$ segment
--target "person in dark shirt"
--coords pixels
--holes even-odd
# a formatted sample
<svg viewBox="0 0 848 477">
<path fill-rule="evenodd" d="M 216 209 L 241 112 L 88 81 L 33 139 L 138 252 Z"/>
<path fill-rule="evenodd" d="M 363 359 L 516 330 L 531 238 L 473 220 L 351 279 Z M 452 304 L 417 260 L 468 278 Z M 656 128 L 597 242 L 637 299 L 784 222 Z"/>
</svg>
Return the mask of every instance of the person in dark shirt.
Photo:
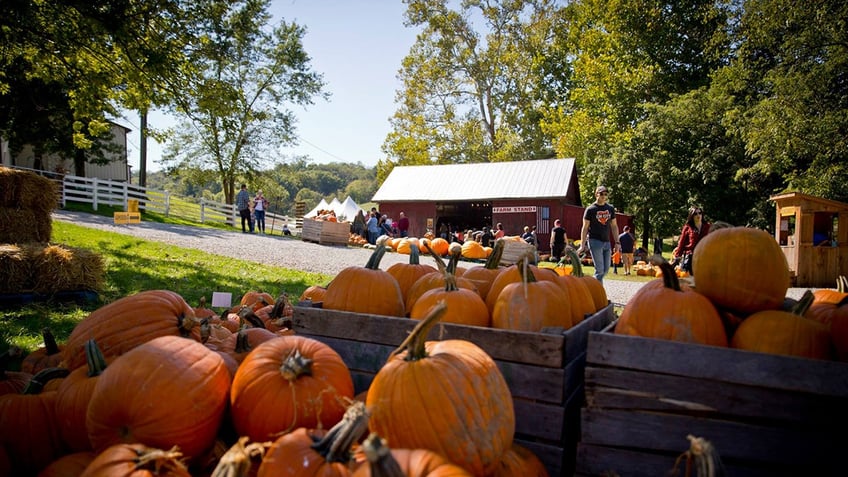
<svg viewBox="0 0 848 477">
<path fill-rule="evenodd" d="M 567 242 L 567 236 L 565 228 L 563 227 L 560 219 L 556 219 L 554 222 L 554 227 L 551 231 L 550 248 L 551 246 L 551 257 L 558 260 L 562 258 Z"/>
<path fill-rule="evenodd" d="M 580 247 L 582 252 L 590 251 L 595 269 L 594 277 L 602 282 L 604 276 L 610 269 L 611 257 L 614 252 L 621 249 L 618 240 L 619 232 L 616 220 L 615 209 L 611 204 L 607 203 L 608 195 L 608 189 L 603 185 L 596 187 L 595 194 L 596 200 L 585 209 L 584 213 Z M 616 240 L 613 247 L 610 243 L 610 233 Z"/>
<path fill-rule="evenodd" d="M 491 247 L 494 236 L 488 227 L 483 227 L 483 233 L 480 239 L 481 245 L 484 247 Z"/>
<path fill-rule="evenodd" d="M 630 231 L 630 226 L 624 226 L 623 233 L 619 235 L 618 240 L 620 244 L 621 255 L 621 259 L 625 275 L 631 275 L 631 268 L 633 264 L 634 256 L 634 252 L 635 238 Z"/>
</svg>

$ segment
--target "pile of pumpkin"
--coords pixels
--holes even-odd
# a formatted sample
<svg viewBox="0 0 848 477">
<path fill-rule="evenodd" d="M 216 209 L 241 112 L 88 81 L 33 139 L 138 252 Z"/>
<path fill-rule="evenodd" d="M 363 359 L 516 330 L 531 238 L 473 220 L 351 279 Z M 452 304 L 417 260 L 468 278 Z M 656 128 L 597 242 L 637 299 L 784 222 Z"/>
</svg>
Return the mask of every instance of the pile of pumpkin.
<svg viewBox="0 0 848 477">
<path fill-rule="evenodd" d="M 21 372 L 3 372 L 0 385 L 0 475 L 31 476 L 102 476 L 125 475 L 168 476 L 210 475 L 223 476 L 432 476 L 547 476 L 539 458 L 513 442 L 515 419 L 510 392 L 494 361 L 476 345 L 462 340 L 425 342 L 428 330 L 458 304 L 435 304 L 375 376 L 366 397 L 355 396 L 351 373 L 335 350 L 316 340 L 294 334 L 288 327 L 292 309 L 285 295 L 274 301 L 267 293 L 245 293 L 239 306 L 219 315 L 202 305 L 193 309 L 178 293 L 156 289 L 125 297 L 94 311 L 75 327 L 66 343 L 58 344 L 47 335 L 45 347 L 26 356 Z M 434 386 L 441 386 L 444 392 L 432 392 Z"/>
<path fill-rule="evenodd" d="M 443 238 L 439 237 L 433 237 L 431 233 L 422 238 L 412 237 L 397 237 L 381 236 L 377 238 L 376 243 L 382 243 L 388 250 L 402 254 L 409 255 L 413 246 L 421 250 L 425 249 L 425 245 L 436 254 L 441 257 L 446 257 L 450 255 L 449 247 L 453 244 L 460 245 L 456 242 L 450 242 Z M 473 240 L 466 240 L 461 245 L 460 257 L 470 260 L 485 260 L 492 255 L 494 248 L 489 246 L 484 247 L 481 243 Z M 525 243 L 520 236 L 505 236 L 500 240 Z M 353 243 L 348 242 L 352 245 L 361 245 Z"/>
<path fill-rule="evenodd" d="M 607 306 L 608 300 L 603 285 L 591 276 L 584 276 L 578 259 L 574 256 L 570 274 L 532 265 L 534 257 L 526 256 L 516 264 L 502 267 L 499 262 L 505 246 L 504 239 L 498 239 L 485 263 L 465 268 L 458 265 L 464 245 L 448 244 L 448 264 L 443 260 L 434 244 L 438 239 L 423 242 L 423 246 L 434 259 L 437 267 L 420 263 L 420 251 L 414 243 L 409 243 L 409 263 L 396 263 L 384 270 L 379 267 L 387 247 L 376 247 L 365 267 L 349 267 L 339 272 L 327 287 L 313 286 L 306 289 L 300 299 L 321 302 L 324 309 L 418 319 L 422 319 L 436 303 L 444 301 L 449 305 L 442 322 L 521 331 L 539 332 L 544 328 L 568 329 Z"/>
<path fill-rule="evenodd" d="M 844 278 L 840 278 L 841 289 L 822 289 L 812 292 L 808 290 L 800 301 L 785 297 L 790 284 L 790 272 L 783 252 L 772 236 L 765 231 L 742 227 L 715 228 L 697 244 L 693 254 L 693 277 L 681 282 L 668 262 L 658 260 L 653 264 L 660 268 L 662 277 L 646 284 L 625 305 L 614 332 L 621 334 L 672 340 L 798 357 L 848 361 L 848 295 Z"/>
</svg>

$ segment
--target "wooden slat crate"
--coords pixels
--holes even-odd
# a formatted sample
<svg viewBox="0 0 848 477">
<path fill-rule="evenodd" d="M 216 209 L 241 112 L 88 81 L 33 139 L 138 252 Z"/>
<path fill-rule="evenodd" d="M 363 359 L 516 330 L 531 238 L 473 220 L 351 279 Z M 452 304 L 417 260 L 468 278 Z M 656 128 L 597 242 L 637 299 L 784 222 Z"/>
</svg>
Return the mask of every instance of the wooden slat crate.
<svg viewBox="0 0 848 477">
<path fill-rule="evenodd" d="M 571 475 L 574 464 L 580 411 L 583 401 L 583 372 L 588 332 L 603 329 L 615 318 L 611 305 L 567 331 L 552 330 L 541 333 L 518 332 L 441 323 L 431 331 L 429 339 L 461 339 L 473 342 L 487 352 L 496 362 L 511 390 L 516 416 L 516 441 L 534 452 L 547 467 L 551 476 Z M 367 389 L 377 371 L 382 367 L 389 355 L 406 337 L 417 322 L 410 319 L 334 311 L 311 307 L 305 302 L 294 307 L 293 328 L 300 335 L 312 337 L 326 343 L 339 353 L 351 371 L 357 394 Z"/>
<path fill-rule="evenodd" d="M 690 447 L 686 438 L 689 434 L 709 440 L 717 450 L 729 476 L 758 476 L 847 475 L 839 452 L 848 445 L 848 364 L 758 353 L 733 349 L 617 335 L 609 331 L 590 334 L 585 373 L 586 405 L 582 411 L 581 434 L 577 460 L 577 475 L 651 476 L 665 475 L 674 467 L 676 458 Z"/>
<path fill-rule="evenodd" d="M 346 245 L 350 237 L 350 223 L 344 222 L 332 222 L 324 220 L 304 219 L 301 234 L 301 239 L 307 241 L 316 242 L 320 244 L 335 244 Z"/>
</svg>

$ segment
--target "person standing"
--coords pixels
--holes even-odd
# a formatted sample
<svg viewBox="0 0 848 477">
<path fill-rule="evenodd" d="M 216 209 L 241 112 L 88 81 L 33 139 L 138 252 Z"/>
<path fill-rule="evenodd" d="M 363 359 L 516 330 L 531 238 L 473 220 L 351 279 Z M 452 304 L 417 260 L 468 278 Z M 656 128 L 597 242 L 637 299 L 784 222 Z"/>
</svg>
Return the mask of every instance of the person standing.
<svg viewBox="0 0 848 477">
<path fill-rule="evenodd" d="M 359 209 L 353 220 L 352 227 L 354 233 L 366 239 L 367 241 L 367 236 L 366 221 L 365 215 L 362 209 Z"/>
<path fill-rule="evenodd" d="M 633 235 L 630 231 L 630 227 L 626 225 L 623 228 L 623 232 L 617 237 L 620 244 L 621 258 L 625 275 L 631 275 L 631 268 L 633 264 L 634 256 L 635 237 Z"/>
<path fill-rule="evenodd" d="M 554 226 L 551 232 L 550 244 L 551 252 L 551 257 L 558 260 L 562 258 L 567 242 L 567 236 L 566 229 L 563 227 L 560 219 L 556 219 L 554 222 Z"/>
<path fill-rule="evenodd" d="M 602 283 L 604 275 L 609 271 L 613 250 L 620 250 L 620 245 L 618 241 L 619 232 L 615 216 L 615 208 L 607 202 L 608 198 L 608 189 L 602 185 L 595 189 L 595 202 L 588 206 L 584 212 L 580 248 L 584 253 L 587 249 L 591 254 L 595 270 L 594 277 Z M 615 239 L 615 244 L 611 248 L 610 239 L 610 232 Z"/>
<path fill-rule="evenodd" d="M 376 240 L 380 233 L 380 229 L 378 219 L 375 213 L 372 212 L 367 222 L 368 240 L 370 244 L 374 245 L 376 244 Z"/>
<path fill-rule="evenodd" d="M 256 195 L 253 200 L 254 206 L 254 214 L 256 221 L 256 230 L 261 234 L 265 235 L 265 214 L 270 202 L 265 197 L 262 190 L 258 190 Z"/>
<path fill-rule="evenodd" d="M 253 233 L 253 227 L 251 221 L 250 198 L 245 184 L 241 184 L 241 188 L 236 197 L 236 207 L 238 208 L 241 219 L 241 224 L 243 233 L 247 233 L 248 226 L 250 226 L 250 232 Z"/>
<path fill-rule="evenodd" d="M 699 207 L 692 207 L 689 211 L 686 222 L 683 226 L 674 257 L 681 259 L 680 268 L 691 274 L 693 273 L 691 256 L 697 244 L 710 231 L 710 223 L 703 219 L 703 210 Z"/>
<path fill-rule="evenodd" d="M 409 219 L 402 210 L 399 214 L 399 218 L 397 222 L 397 229 L 400 237 L 408 237 L 409 223 Z"/>
<path fill-rule="evenodd" d="M 488 227 L 483 227 L 483 232 L 480 238 L 480 242 L 483 247 L 491 247 L 494 240 L 494 236 Z"/>
<path fill-rule="evenodd" d="M 494 239 L 496 240 L 505 236 L 505 231 L 504 231 L 502 223 L 497 223 L 496 226 L 496 230 L 494 234 Z"/>
</svg>

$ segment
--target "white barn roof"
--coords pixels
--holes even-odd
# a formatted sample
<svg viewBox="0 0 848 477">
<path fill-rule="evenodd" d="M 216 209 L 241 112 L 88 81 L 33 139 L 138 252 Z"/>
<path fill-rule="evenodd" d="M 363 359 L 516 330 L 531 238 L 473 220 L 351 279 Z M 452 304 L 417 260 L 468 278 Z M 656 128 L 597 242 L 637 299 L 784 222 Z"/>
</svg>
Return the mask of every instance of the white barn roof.
<svg viewBox="0 0 848 477">
<path fill-rule="evenodd" d="M 489 199 L 513 199 L 566 197 L 573 177 L 576 173 L 574 158 L 507 162 L 460 164 L 409 166 L 399 166 L 395 167 L 372 198 L 373 202 L 398 201 L 455 201 Z"/>
</svg>

